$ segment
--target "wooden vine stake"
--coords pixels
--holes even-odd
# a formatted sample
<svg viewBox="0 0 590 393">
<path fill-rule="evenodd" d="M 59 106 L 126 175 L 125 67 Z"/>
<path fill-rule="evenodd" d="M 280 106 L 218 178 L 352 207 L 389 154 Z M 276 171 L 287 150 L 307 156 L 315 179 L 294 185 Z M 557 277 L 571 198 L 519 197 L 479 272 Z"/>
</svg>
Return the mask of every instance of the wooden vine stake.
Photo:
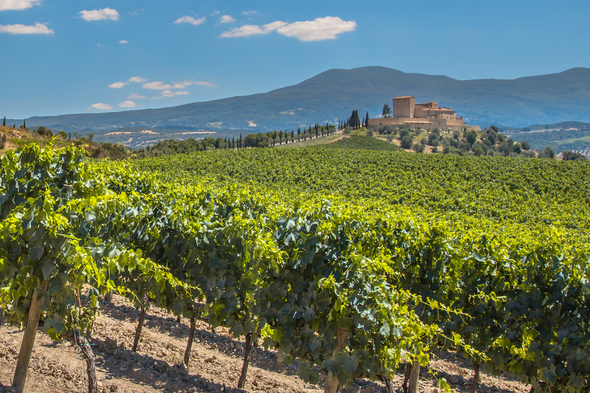
<svg viewBox="0 0 590 393">
<path fill-rule="evenodd" d="M 245 337 L 245 341 L 244 356 L 243 365 L 240 377 L 238 383 L 238 389 L 243 389 L 246 379 L 252 345 L 251 338 L 252 333 L 248 333 Z"/>
<path fill-rule="evenodd" d="M 418 393 L 418 383 L 420 371 L 420 364 L 417 358 L 414 358 L 412 361 L 411 370 L 409 375 L 408 388 L 408 392 L 411 393 Z"/>
<path fill-rule="evenodd" d="M 332 357 L 335 361 L 337 355 L 341 350 L 345 348 L 345 341 L 349 333 L 349 329 L 342 328 L 338 328 L 336 345 L 333 351 Z M 326 377 L 324 393 L 337 393 L 339 388 L 339 382 L 337 376 L 330 371 L 329 371 Z"/>
<path fill-rule="evenodd" d="M 145 305 L 142 305 L 140 309 L 140 313 L 138 323 L 136 330 L 134 342 L 132 350 L 134 352 L 136 352 L 140 337 L 143 324 L 146 316 Z"/>
<path fill-rule="evenodd" d="M 28 316 L 26 328 L 23 337 L 15 371 L 13 382 L 13 386 L 19 387 L 21 391 L 24 391 L 26 376 L 38 327 L 42 304 L 44 299 L 45 290 L 43 286 L 39 285 L 34 291 L 31 301 Z"/>
<path fill-rule="evenodd" d="M 195 316 L 193 314 L 190 319 L 190 331 L 184 356 L 184 363 L 187 368 L 189 367 L 190 356 L 191 352 L 192 344 L 193 343 L 196 326 Z"/>
</svg>

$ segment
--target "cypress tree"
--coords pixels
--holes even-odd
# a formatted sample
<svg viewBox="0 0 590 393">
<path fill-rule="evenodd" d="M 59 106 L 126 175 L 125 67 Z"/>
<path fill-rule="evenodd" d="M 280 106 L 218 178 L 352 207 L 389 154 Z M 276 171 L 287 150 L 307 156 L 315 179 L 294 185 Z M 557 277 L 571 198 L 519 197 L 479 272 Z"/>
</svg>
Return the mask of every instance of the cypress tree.
<svg viewBox="0 0 590 393">
<path fill-rule="evenodd" d="M 23 128 L 26 128 L 26 122 L 27 121 L 23 120 Z"/>
<path fill-rule="evenodd" d="M 3 126 L 6 126 L 6 115 L 3 120 Z"/>
<path fill-rule="evenodd" d="M 242 148 L 243 146 L 242 133 L 240 133 L 239 146 L 239 148 Z"/>
</svg>

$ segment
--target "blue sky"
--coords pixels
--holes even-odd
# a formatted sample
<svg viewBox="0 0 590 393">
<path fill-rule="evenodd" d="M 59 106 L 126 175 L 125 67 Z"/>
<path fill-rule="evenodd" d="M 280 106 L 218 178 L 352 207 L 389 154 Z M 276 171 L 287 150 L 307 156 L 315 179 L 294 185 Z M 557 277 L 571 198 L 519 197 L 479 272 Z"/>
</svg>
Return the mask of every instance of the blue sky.
<svg viewBox="0 0 590 393">
<path fill-rule="evenodd" d="M 590 4 L 589 0 L 547 1 L 542 0 L 456 1 L 307 1 L 254 1 L 58 0 L 0 0 L 0 116 L 17 119 L 35 116 L 156 108 L 264 92 L 298 83 L 328 69 L 379 65 L 407 72 L 445 75 L 458 79 L 510 79 L 526 76 L 560 72 L 573 67 L 590 67 L 590 34 L 587 27 Z"/>
</svg>

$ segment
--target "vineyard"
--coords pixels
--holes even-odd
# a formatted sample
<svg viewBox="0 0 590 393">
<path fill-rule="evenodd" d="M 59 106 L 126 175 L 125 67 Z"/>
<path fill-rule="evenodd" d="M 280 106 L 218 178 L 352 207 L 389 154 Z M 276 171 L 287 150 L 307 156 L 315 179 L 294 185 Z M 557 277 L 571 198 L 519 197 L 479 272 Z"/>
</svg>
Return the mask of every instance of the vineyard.
<svg viewBox="0 0 590 393">
<path fill-rule="evenodd" d="M 88 367 L 88 392 L 98 391 L 91 340 L 96 314 L 116 294 L 127 298 L 139 311 L 131 351 L 137 351 L 149 307 L 157 307 L 190 321 L 182 362 L 190 368 L 197 325 L 205 323 L 244 341 L 243 362 L 237 388 L 248 388 L 248 365 L 254 348 L 275 348 L 285 364 L 296 364 L 299 377 L 312 385 L 322 381 L 325 392 L 335 392 L 361 378 L 382 382 L 390 393 L 399 387 L 391 383 L 398 368 L 407 365 L 402 389 L 416 393 L 420 368 L 429 366 L 435 353 L 450 351 L 470 360 L 475 370 L 473 392 L 478 387 L 479 371 L 513 374 L 537 392 L 584 392 L 590 390 L 590 307 L 589 260 L 590 164 L 538 159 L 407 154 L 399 152 L 318 147 L 302 149 L 228 149 L 123 162 L 90 161 L 75 147 L 57 149 L 27 145 L 2 157 L 0 171 L 0 305 L 4 322 L 25 328 L 14 374 L 14 386 L 24 387 L 38 325 L 54 340 L 70 339 L 81 350 Z M 441 390 L 450 390 L 443 377 L 437 379 Z"/>
</svg>

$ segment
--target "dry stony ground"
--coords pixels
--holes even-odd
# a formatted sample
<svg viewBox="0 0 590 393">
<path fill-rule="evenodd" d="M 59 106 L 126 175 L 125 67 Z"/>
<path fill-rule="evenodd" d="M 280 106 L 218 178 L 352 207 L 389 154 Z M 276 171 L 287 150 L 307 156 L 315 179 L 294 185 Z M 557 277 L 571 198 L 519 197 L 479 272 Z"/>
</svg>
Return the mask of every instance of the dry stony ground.
<svg viewBox="0 0 590 393">
<path fill-rule="evenodd" d="M 276 352 L 257 347 L 253 349 L 245 390 L 236 389 L 242 365 L 243 343 L 230 337 L 225 329 L 218 328 L 214 334 L 206 323 L 198 322 L 189 370 L 184 368 L 182 361 L 189 330 L 187 319 L 178 324 L 172 315 L 154 306 L 148 310 L 137 354 L 131 351 L 138 313 L 124 298 L 115 296 L 113 302 L 103 305 L 100 316 L 95 323 L 91 341 L 96 358 L 100 392 L 148 393 L 157 392 L 280 392 L 302 393 L 323 392 L 323 385 L 307 385 L 297 375 L 297 364 L 278 366 Z M 81 356 L 69 342 L 53 343 L 46 334 L 38 332 L 26 382 L 26 392 L 60 393 L 65 392 L 85 392 L 87 387 L 85 363 Z M 15 392 L 10 386 L 23 333 L 11 326 L 1 326 L 0 331 L 0 392 Z M 446 378 L 457 392 L 468 392 L 473 372 L 468 362 L 458 357 L 448 354 L 433 362 L 432 368 L 441 377 Z M 483 374 L 478 392 L 528 392 L 527 386 L 506 377 L 494 377 Z M 382 384 L 364 380 L 356 380 L 351 387 L 341 389 L 341 393 L 369 393 L 386 392 Z M 419 388 L 420 392 L 437 392 L 435 381 L 427 371 L 423 369 Z M 394 389 L 402 385 L 403 373 L 400 369 L 393 382 Z"/>
</svg>

